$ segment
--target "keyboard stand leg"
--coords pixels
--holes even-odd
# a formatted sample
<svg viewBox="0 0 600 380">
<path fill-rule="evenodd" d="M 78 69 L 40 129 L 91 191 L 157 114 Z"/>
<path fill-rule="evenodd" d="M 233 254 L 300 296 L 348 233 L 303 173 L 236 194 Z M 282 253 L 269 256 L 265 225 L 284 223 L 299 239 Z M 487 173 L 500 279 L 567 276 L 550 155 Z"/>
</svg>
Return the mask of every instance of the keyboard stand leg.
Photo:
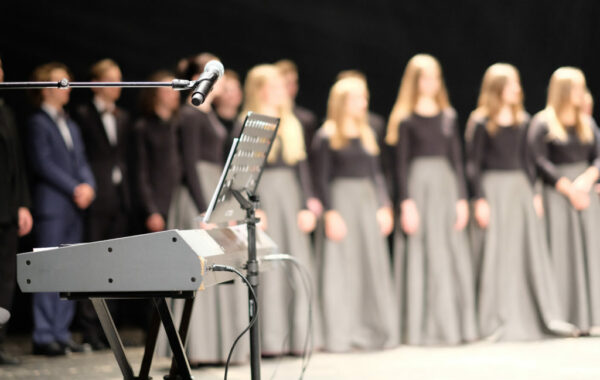
<svg viewBox="0 0 600 380">
<path fill-rule="evenodd" d="M 186 298 L 184 304 L 184 308 L 182 313 L 181 320 L 179 328 L 179 335 L 185 349 L 189 329 L 189 325 L 191 320 L 191 316 L 195 299 L 195 297 L 191 298 Z M 174 379 L 177 372 L 177 361 L 173 358 L 169 375 L 169 377 Z"/>
<path fill-rule="evenodd" d="M 149 376 L 154 353 L 157 341 L 157 339 L 161 323 L 160 318 L 157 311 L 153 310 L 151 323 L 146 338 L 146 342 L 145 346 L 144 355 L 142 361 L 138 378 L 141 380 L 148 380 L 152 378 Z"/>
<path fill-rule="evenodd" d="M 104 332 L 125 380 L 135 380 L 136 378 L 133 373 L 132 368 L 125 354 L 123 345 L 112 318 L 104 298 L 90 298 L 91 301 L 97 314 Z"/>
<path fill-rule="evenodd" d="M 169 340 L 170 346 L 173 353 L 173 358 L 177 365 L 177 377 L 167 377 L 170 379 L 192 380 L 191 371 L 185 352 L 184 348 L 177 330 L 176 329 L 171 314 L 164 298 L 157 298 L 153 298 L 154 303 L 162 321 L 166 333 Z"/>
</svg>

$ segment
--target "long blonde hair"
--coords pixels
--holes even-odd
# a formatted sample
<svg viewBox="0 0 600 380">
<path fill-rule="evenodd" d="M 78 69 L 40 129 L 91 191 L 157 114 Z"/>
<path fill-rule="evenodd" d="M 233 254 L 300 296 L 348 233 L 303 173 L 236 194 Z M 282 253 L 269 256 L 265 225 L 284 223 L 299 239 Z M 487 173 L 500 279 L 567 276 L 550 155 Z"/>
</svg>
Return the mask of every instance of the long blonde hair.
<svg viewBox="0 0 600 380">
<path fill-rule="evenodd" d="M 446 87 L 443 78 L 441 65 L 435 57 L 427 54 L 419 54 L 412 57 L 409 61 L 404 72 L 396 101 L 392 109 L 387 128 L 387 132 L 385 140 L 388 145 L 395 145 L 398 140 L 398 134 L 399 124 L 413 112 L 419 97 L 419 80 L 424 70 L 433 68 L 439 72 L 440 80 L 440 88 L 436 98 L 437 103 L 441 110 L 445 110 L 449 108 L 450 104 Z"/>
<path fill-rule="evenodd" d="M 341 149 L 348 145 L 349 139 L 344 133 L 342 129 L 342 125 L 346 118 L 346 112 L 347 102 L 349 95 L 359 92 L 366 94 L 367 99 L 369 95 L 366 81 L 358 77 L 347 77 L 337 81 L 331 88 L 328 100 L 327 117 L 322 129 L 329 138 L 331 148 L 335 150 Z M 379 155 L 379 148 L 374 133 L 368 122 L 368 113 L 366 111 L 355 120 L 359 127 L 359 136 L 363 147 L 370 155 Z"/>
<path fill-rule="evenodd" d="M 475 122 L 487 118 L 486 127 L 489 134 L 493 136 L 497 131 L 499 126 L 495 120 L 503 104 L 503 92 L 511 76 L 514 76 L 520 84 L 520 78 L 518 70 L 513 65 L 505 63 L 497 63 L 490 66 L 484 74 L 480 91 L 477 108 L 471 114 L 466 133 L 467 139 L 470 139 Z M 512 115 L 515 122 L 515 127 L 521 124 L 526 120 L 526 115 L 523 105 L 523 94 L 521 90 L 520 98 L 517 103 L 511 106 Z"/>
<path fill-rule="evenodd" d="M 302 126 L 293 113 L 291 100 L 287 98 L 279 108 L 277 114 L 268 116 L 278 117 L 281 119 L 277 135 L 268 158 L 269 163 L 275 162 L 280 153 L 284 162 L 289 165 L 294 165 L 307 158 Z M 275 78 L 281 78 L 280 72 L 275 65 L 267 64 L 263 64 L 254 67 L 248 72 L 244 86 L 244 101 L 240 115 L 240 120 L 244 119 L 249 111 L 262 113 L 265 106 L 261 98 L 260 93 L 264 88 L 267 83 Z"/>
<path fill-rule="evenodd" d="M 547 104 L 544 110 L 540 111 L 537 116 L 543 117 L 548 126 L 548 139 L 564 142 L 568 139 L 566 128 L 561 122 L 558 116 L 563 109 L 568 106 L 571 101 L 571 95 L 574 84 L 579 81 L 582 81 L 585 87 L 585 77 L 583 73 L 580 69 L 572 67 L 561 67 L 552 74 L 548 88 Z M 594 140 L 593 132 L 589 116 L 585 115 L 580 106 L 576 106 L 576 118 L 575 131 L 580 142 L 590 142 Z"/>
</svg>

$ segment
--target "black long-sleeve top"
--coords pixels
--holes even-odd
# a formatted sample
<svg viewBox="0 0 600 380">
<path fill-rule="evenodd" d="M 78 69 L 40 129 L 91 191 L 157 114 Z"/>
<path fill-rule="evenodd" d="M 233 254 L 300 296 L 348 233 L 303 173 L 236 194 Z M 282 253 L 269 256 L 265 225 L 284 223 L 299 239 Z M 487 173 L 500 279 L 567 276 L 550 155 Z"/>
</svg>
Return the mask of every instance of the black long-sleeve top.
<svg viewBox="0 0 600 380">
<path fill-rule="evenodd" d="M 543 117 L 535 117 L 529 128 L 528 137 L 528 144 L 531 150 L 538 171 L 544 182 L 554 186 L 561 177 L 556 165 L 584 162 L 600 170 L 600 139 L 598 133 L 598 129 L 595 122 L 591 119 L 591 126 L 593 131 L 594 137 L 593 141 L 586 143 L 580 141 L 577 135 L 574 127 L 567 127 L 567 140 L 563 142 L 548 138 L 548 126 Z"/>
<path fill-rule="evenodd" d="M 525 122 L 519 125 L 511 126 L 499 126 L 493 135 L 490 134 L 486 127 L 488 119 L 486 118 L 475 122 L 471 139 L 467 145 L 467 156 L 466 173 L 471 189 L 471 194 L 473 198 L 481 198 L 485 196 L 481 183 L 483 172 L 487 170 L 498 170 L 503 171 L 522 170 L 531 182 L 534 182 L 527 156 L 526 145 L 527 123 Z"/>
<path fill-rule="evenodd" d="M 181 182 L 182 170 L 178 150 L 178 146 L 175 122 L 163 120 L 154 114 L 153 116 L 145 117 L 137 121 L 134 128 L 134 134 L 137 160 L 137 185 L 143 209 L 147 216 L 157 212 L 166 218 L 174 189 Z"/>
<path fill-rule="evenodd" d="M 466 199 L 466 186 L 464 178 L 461 141 L 456 115 L 453 110 L 446 110 L 433 117 L 426 117 L 413 113 L 399 124 L 399 140 L 396 146 L 396 153 L 398 192 L 400 202 L 408 198 L 408 178 L 410 165 L 413 160 L 420 157 L 446 157 L 453 168 L 457 178 L 459 198 Z"/>
<path fill-rule="evenodd" d="M 196 165 L 198 161 L 205 161 L 221 165 L 224 163 L 224 148 L 227 143 L 228 137 L 228 133 L 226 129 L 220 122 L 213 110 L 207 113 L 187 104 L 181 107 L 179 118 L 178 128 L 180 135 L 180 141 L 183 170 L 183 179 L 188 188 L 196 206 L 201 213 L 207 208 L 206 198 L 202 191 L 201 180 L 197 173 Z"/>
<path fill-rule="evenodd" d="M 329 210 L 333 207 L 330 192 L 330 184 L 334 179 L 341 178 L 368 178 L 372 180 L 375 188 L 380 206 L 391 206 L 384 177 L 381 171 L 381 167 L 379 161 L 379 156 L 369 154 L 364 148 L 360 139 L 356 138 L 350 139 L 348 145 L 341 149 L 335 150 L 331 148 L 329 137 L 321 130 L 314 138 L 312 148 L 312 153 L 315 164 L 313 169 L 316 194 L 321 201 L 325 210 Z"/>
<path fill-rule="evenodd" d="M 21 146 L 15 120 L 11 110 L 5 105 L 2 99 L 0 99 L 0 226 L 15 225 L 18 223 L 18 207 L 31 207 L 31 201 L 27 183 L 25 165 L 21 150 Z"/>
</svg>

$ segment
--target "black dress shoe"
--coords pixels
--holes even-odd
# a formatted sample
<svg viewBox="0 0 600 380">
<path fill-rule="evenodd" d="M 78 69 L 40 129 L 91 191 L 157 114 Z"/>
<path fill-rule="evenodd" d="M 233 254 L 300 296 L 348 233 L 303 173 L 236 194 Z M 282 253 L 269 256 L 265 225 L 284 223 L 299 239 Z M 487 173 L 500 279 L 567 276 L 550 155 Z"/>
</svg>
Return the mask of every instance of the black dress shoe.
<svg viewBox="0 0 600 380">
<path fill-rule="evenodd" d="M 105 343 L 100 340 L 84 340 L 84 344 L 88 344 L 94 352 L 95 351 L 101 351 L 106 350 L 109 348 L 108 347 Z"/>
<path fill-rule="evenodd" d="M 39 344 L 33 343 L 33 355 L 58 356 L 62 356 L 67 354 L 65 348 L 56 342 L 53 342 L 45 344 Z"/>
<path fill-rule="evenodd" d="M 17 365 L 21 364 L 21 360 L 9 354 L 3 350 L 0 350 L 0 365 Z"/>
<path fill-rule="evenodd" d="M 70 340 L 66 342 L 58 342 L 58 343 L 66 352 L 77 353 L 85 352 L 86 351 L 85 346 L 77 343 L 72 340 Z"/>
</svg>

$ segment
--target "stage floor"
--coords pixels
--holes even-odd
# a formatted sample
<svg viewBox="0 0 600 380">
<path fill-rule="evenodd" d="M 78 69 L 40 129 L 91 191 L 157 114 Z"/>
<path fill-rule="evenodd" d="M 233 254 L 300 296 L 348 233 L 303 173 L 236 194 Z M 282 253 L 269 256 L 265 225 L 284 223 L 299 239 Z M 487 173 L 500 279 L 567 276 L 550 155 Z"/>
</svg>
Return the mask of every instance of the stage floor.
<svg viewBox="0 0 600 380">
<path fill-rule="evenodd" d="M 425 348 L 403 347 L 381 352 L 340 354 L 315 353 L 305 376 L 306 380 L 344 379 L 348 380 L 383 379 L 436 380 L 508 380 L 542 380 L 595 380 L 600 379 L 600 338 L 579 338 L 527 343 L 478 343 L 466 346 L 447 348 Z M 112 353 L 107 352 L 76 354 L 61 358 L 48 358 L 24 356 L 22 365 L 18 367 L 0 367 L 0 379 L 78 379 L 93 380 L 122 379 Z M 285 358 L 281 360 L 271 359 L 262 361 L 262 378 L 290 380 L 298 378 L 300 367 L 300 359 Z M 223 378 L 223 367 L 214 367 L 194 370 L 194 379 L 199 380 L 217 380 Z M 155 380 L 161 380 L 170 362 L 166 359 L 156 359 L 152 373 Z M 231 368 L 229 379 L 249 379 L 249 366 L 237 366 Z M 143 349 L 139 347 L 126 349 L 134 368 L 139 366 Z"/>
</svg>

